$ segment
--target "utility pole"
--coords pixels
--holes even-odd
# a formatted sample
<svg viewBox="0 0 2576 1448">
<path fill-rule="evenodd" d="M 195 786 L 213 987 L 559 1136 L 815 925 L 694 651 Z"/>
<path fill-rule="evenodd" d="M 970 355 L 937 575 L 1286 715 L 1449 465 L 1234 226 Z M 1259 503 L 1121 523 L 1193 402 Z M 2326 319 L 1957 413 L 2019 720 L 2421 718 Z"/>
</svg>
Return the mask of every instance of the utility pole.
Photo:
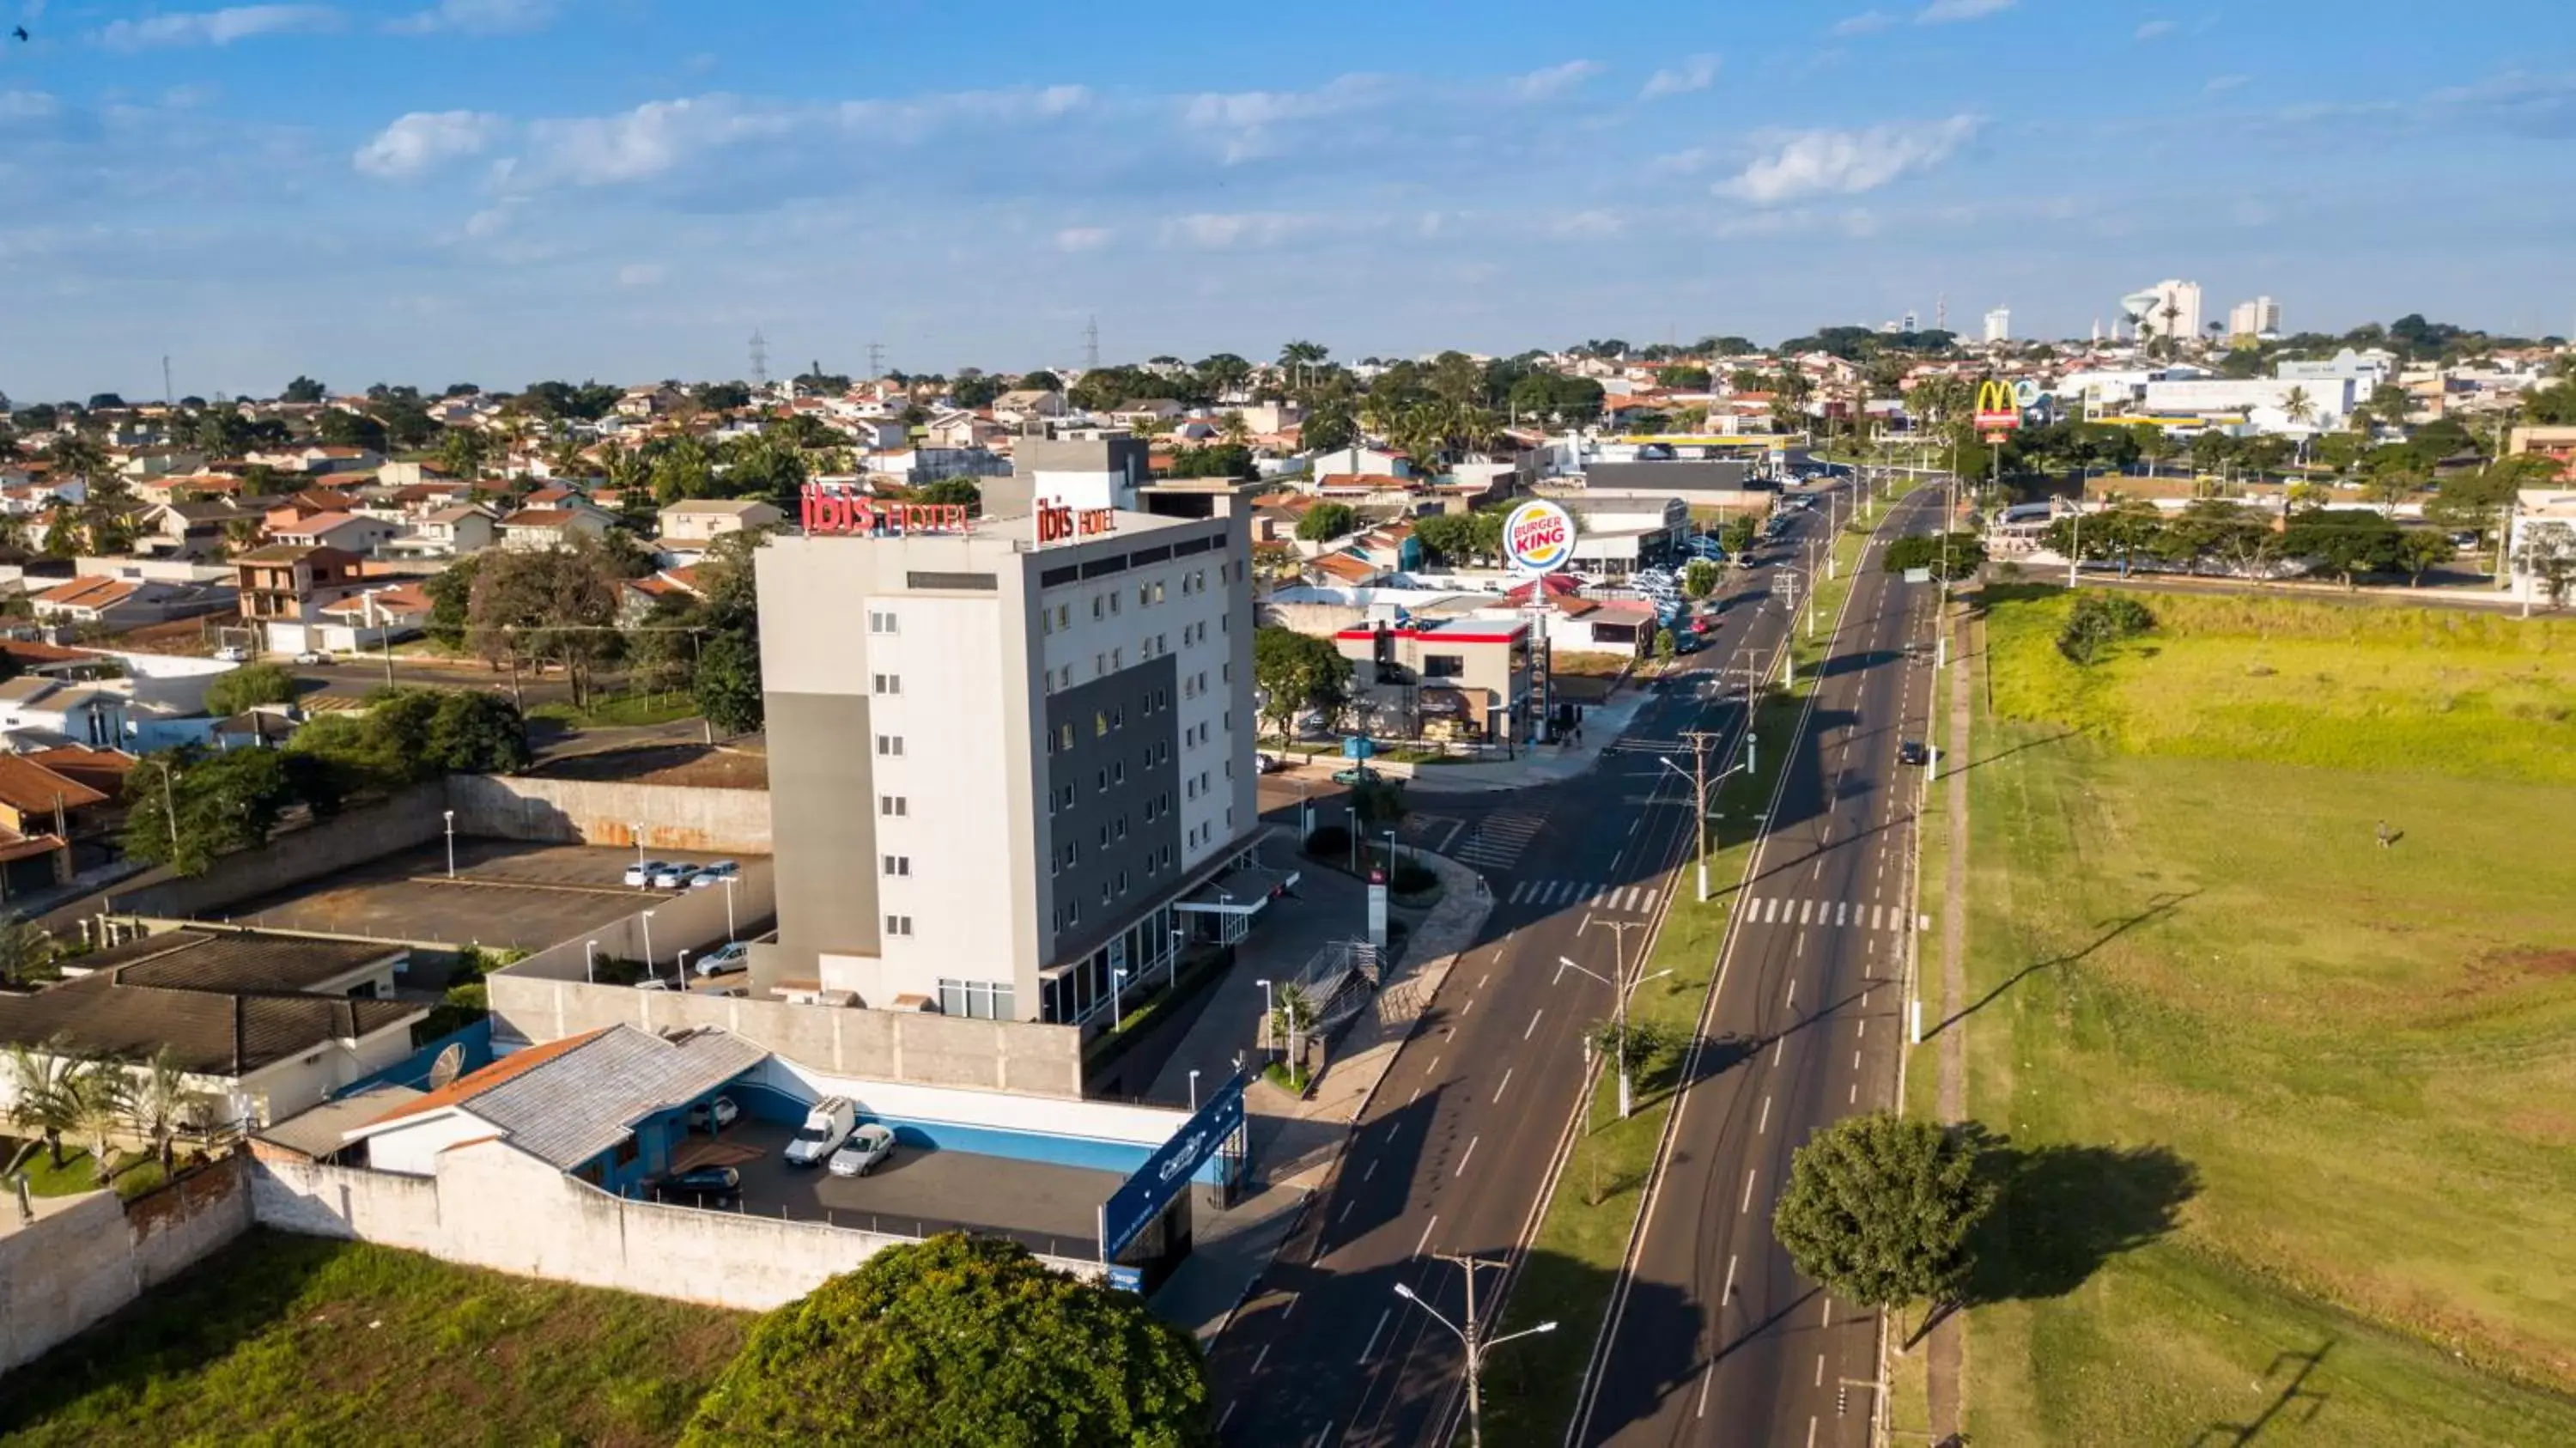
<svg viewBox="0 0 2576 1448">
<path fill-rule="evenodd" d="M 880 342 L 871 340 L 867 345 L 868 367 L 868 380 L 872 382 L 883 377 L 885 373 L 883 362 L 884 347 Z"/>
<path fill-rule="evenodd" d="M 1451 1322 L 1400 1281 L 1394 1288 L 1397 1295 L 1422 1309 L 1459 1339 L 1464 1350 L 1471 1448 L 1481 1448 L 1481 1412 L 1480 1375 L 1484 1357 L 1492 1349 L 1520 1338 L 1554 1331 L 1558 1324 L 1550 1320 L 1523 1331 L 1487 1341 L 1476 1311 L 1475 1271 L 1483 1266 L 1504 1267 L 1502 1262 L 1487 1262 L 1470 1254 L 1433 1254 L 1437 1259 L 1459 1265 L 1466 1275 L 1466 1307 L 1464 1327 Z"/>
<path fill-rule="evenodd" d="M 1711 782 L 1705 773 L 1708 750 L 1721 745 L 1723 736 L 1714 732 L 1692 730 L 1681 732 L 1678 737 L 1692 748 L 1694 762 L 1691 776 L 1697 819 L 1696 883 L 1698 901 L 1705 904 L 1710 899 L 1708 818 L 1708 789 Z M 1748 707 L 1746 727 L 1749 759 L 1751 718 Z M 1721 774 L 1716 782 L 1722 782 L 1727 775 Z"/>
</svg>

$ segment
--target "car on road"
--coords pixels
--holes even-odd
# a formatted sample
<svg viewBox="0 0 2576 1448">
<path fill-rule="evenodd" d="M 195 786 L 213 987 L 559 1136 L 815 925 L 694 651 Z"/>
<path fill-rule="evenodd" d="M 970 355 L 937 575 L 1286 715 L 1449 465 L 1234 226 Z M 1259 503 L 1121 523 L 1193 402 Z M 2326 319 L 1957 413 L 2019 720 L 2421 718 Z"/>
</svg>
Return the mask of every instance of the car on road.
<svg viewBox="0 0 2576 1448">
<path fill-rule="evenodd" d="M 1920 742 L 1908 740 L 1901 743 L 1898 754 L 1899 762 L 1903 765 L 1920 767 L 1929 763 L 1929 755 L 1925 745 Z"/>
<path fill-rule="evenodd" d="M 739 942 L 734 942 L 708 951 L 697 959 L 691 968 L 694 974 L 704 977 L 745 969 L 748 964 L 748 946 Z"/>
<path fill-rule="evenodd" d="M 334 662 L 333 657 L 329 652 L 316 650 L 305 650 L 294 656 L 294 663 L 300 666 L 327 666 Z"/>
<path fill-rule="evenodd" d="M 654 860 L 643 860 L 626 868 L 623 875 L 623 883 L 629 886 L 647 887 L 656 875 L 673 868 L 669 862 Z"/>
<path fill-rule="evenodd" d="M 728 1096 L 720 1095 L 709 1100 L 690 1106 L 686 1118 L 686 1129 L 692 1132 L 703 1130 L 712 1134 L 732 1125 L 740 1116 L 739 1106 Z"/>
<path fill-rule="evenodd" d="M 1261 753 L 1257 757 L 1259 774 L 1268 774 L 1282 772 L 1290 768 L 1289 762 L 1283 756 Z"/>
<path fill-rule="evenodd" d="M 651 1184 L 654 1199 L 667 1201 L 677 1199 L 707 1204 L 728 1205 L 740 1199 L 740 1172 L 733 1166 L 702 1166 L 662 1177 Z"/>
<path fill-rule="evenodd" d="M 861 1177 L 889 1157 L 896 1143 L 894 1133 L 882 1124 L 872 1122 L 857 1127 L 847 1140 L 829 1159 L 827 1170 L 836 1177 Z"/>
<path fill-rule="evenodd" d="M 248 661 L 252 655 L 248 649 L 237 645 L 227 645 L 216 650 L 213 657 L 219 661 L 239 663 Z"/>
</svg>

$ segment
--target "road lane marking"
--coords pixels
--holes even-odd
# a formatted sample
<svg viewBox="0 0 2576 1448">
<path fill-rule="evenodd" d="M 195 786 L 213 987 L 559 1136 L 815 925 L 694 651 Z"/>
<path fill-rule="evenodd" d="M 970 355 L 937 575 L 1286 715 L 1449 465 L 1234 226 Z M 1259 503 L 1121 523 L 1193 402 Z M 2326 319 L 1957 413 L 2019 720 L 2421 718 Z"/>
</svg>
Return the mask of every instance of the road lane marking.
<svg viewBox="0 0 2576 1448">
<path fill-rule="evenodd" d="M 1857 1035 L 1861 1037 L 1865 1037 L 1866 1027 L 1866 1020 L 1865 1018 L 1858 1021 L 1858 1030 Z"/>
<path fill-rule="evenodd" d="M 1772 1098 L 1766 1095 L 1762 1104 L 1759 1123 L 1757 1127 L 1757 1134 L 1767 1134 L 1767 1120 Z"/>
<path fill-rule="evenodd" d="M 1524 1033 L 1524 1042 L 1530 1039 L 1543 1012 L 1543 1007 L 1534 1012 L 1530 1022 Z"/>
<path fill-rule="evenodd" d="M 1418 1102 L 1422 1089 L 1420 1086 L 1416 1086 L 1408 1097 L 1407 1103 L 1408 1107 Z"/>
<path fill-rule="evenodd" d="M 1739 1209 L 1740 1214 L 1749 1211 L 1750 1200 L 1758 1173 L 1758 1169 L 1748 1170 L 1747 1180 Z"/>
<path fill-rule="evenodd" d="M 1293 1314 L 1294 1307 L 1300 1299 L 1300 1295 L 1292 1293 L 1287 1298 L 1281 1312 L 1281 1320 L 1285 1320 Z"/>
<path fill-rule="evenodd" d="M 1816 1417 L 1811 1416 L 1806 1437 L 1807 1448 L 1813 1448 L 1816 1436 L 1818 1421 Z"/>
<path fill-rule="evenodd" d="M 1825 1356 L 1820 1353 L 1818 1357 L 1814 1385 L 1820 1387 L 1822 1382 L 1826 1364 Z"/>
<path fill-rule="evenodd" d="M 1704 1418 L 1707 1404 L 1710 1386 L 1713 1380 L 1715 1364 L 1713 1360 L 1704 1371 L 1702 1383 L 1695 1412 L 1695 1418 Z M 1231 1404 L 1228 1411 L 1230 1416 Z"/>
<path fill-rule="evenodd" d="M 1802 925 L 1810 923 L 1813 911 L 1814 901 L 1810 899 L 1800 901 L 1799 922 Z"/>
<path fill-rule="evenodd" d="M 1805 934 L 1802 930 L 1795 938 L 1793 945 L 1793 955 L 1803 958 L 1803 949 Z"/>
<path fill-rule="evenodd" d="M 1797 984 L 1796 978 L 1789 980 L 1786 998 L 1785 1009 L 1795 1010 L 1795 995 Z"/>
<path fill-rule="evenodd" d="M 1490 972 L 1480 977 L 1476 989 L 1481 990 L 1490 979 Z"/>
<path fill-rule="evenodd" d="M 1857 1072 L 1860 1066 L 1861 1055 L 1860 1051 L 1855 1050 L 1853 1058 L 1853 1069 Z"/>
<path fill-rule="evenodd" d="M 1738 1258 L 1731 1253 L 1729 1260 L 1721 1299 L 1721 1309 L 1733 1298 L 1733 1285 L 1736 1273 Z"/>
<path fill-rule="evenodd" d="M 1470 1142 L 1453 1173 L 1453 1177 L 1462 1176 L 1480 1137 L 1472 1137 Z"/>
<path fill-rule="evenodd" d="M 1437 1220 L 1435 1213 L 1426 1223 L 1413 1255 L 1421 1256 Z"/>
<path fill-rule="evenodd" d="M 1265 1344 L 1258 1354 L 1252 1367 L 1250 1375 L 1257 1376 L 1272 1344 Z"/>
<path fill-rule="evenodd" d="M 1335 1225 L 1338 1226 L 1345 1222 L 1356 1206 L 1356 1200 L 1347 1200 L 1342 1210 L 1335 1219 Z"/>
<path fill-rule="evenodd" d="M 1831 1299 L 1829 1295 L 1823 1298 L 1822 1313 L 1822 1326 L 1830 1329 L 1831 1319 Z"/>
<path fill-rule="evenodd" d="M 1459 1012 L 1461 1018 L 1468 1014 L 1475 1002 L 1475 997 L 1472 996 L 1461 1005 Z"/>
<path fill-rule="evenodd" d="M 1426 1075 L 1436 1076 L 1438 1066 L 1441 1059 L 1436 1053 L 1427 1068 Z"/>
<path fill-rule="evenodd" d="M 1221 1434 L 1226 1424 L 1230 1419 L 1235 1409 L 1239 1406 L 1239 1402 L 1229 1402 L 1225 1412 L 1221 1415 L 1218 1427 Z"/>
<path fill-rule="evenodd" d="M 1849 910 L 1849 901 L 1837 902 L 1835 923 L 1838 927 L 1846 924 Z"/>
<path fill-rule="evenodd" d="M 1856 1105 L 1857 1081 L 1854 1081 L 1851 1085 L 1847 1097 L 1847 1104 Z"/>
<path fill-rule="evenodd" d="M 1366 1361 L 1373 1353 L 1378 1341 L 1392 1314 L 1392 1308 L 1384 1310 L 1370 1337 L 1361 1355 L 1361 1360 Z"/>
<path fill-rule="evenodd" d="M 1512 1072 L 1508 1067 L 1492 1099 L 1496 1104 L 1500 1101 L 1508 1085 Z"/>
</svg>

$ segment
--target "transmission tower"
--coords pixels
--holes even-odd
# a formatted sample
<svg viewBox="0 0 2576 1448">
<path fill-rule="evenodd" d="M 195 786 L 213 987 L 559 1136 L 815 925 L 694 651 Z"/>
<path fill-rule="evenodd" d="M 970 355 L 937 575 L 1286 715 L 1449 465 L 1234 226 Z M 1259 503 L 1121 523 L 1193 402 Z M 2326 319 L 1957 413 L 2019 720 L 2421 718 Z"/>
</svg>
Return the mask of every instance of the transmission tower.
<svg viewBox="0 0 2576 1448">
<path fill-rule="evenodd" d="M 1947 331 L 1946 308 L 1946 292 L 1936 294 L 1935 330 Z"/>
<path fill-rule="evenodd" d="M 1084 334 L 1085 340 L 1085 371 L 1096 370 L 1100 367 L 1099 338 L 1096 315 L 1088 318 Z"/>
<path fill-rule="evenodd" d="M 171 368 L 169 355 L 165 354 L 160 358 L 164 378 L 165 406 L 175 406 L 171 380 Z"/>
<path fill-rule="evenodd" d="M 749 341 L 750 369 L 752 382 L 755 388 L 764 388 L 768 385 L 767 359 L 767 344 L 761 331 L 756 328 Z"/>
<path fill-rule="evenodd" d="M 873 381 L 885 376 L 883 357 L 884 348 L 880 342 L 872 341 L 867 344 L 868 380 Z"/>
</svg>

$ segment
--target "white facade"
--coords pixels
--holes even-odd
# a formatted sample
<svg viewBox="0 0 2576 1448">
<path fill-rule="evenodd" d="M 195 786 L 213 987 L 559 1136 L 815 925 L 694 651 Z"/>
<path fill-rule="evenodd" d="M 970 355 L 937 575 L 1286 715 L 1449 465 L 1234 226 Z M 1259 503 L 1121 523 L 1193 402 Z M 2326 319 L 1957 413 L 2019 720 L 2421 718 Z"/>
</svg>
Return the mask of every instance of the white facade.
<svg viewBox="0 0 2576 1448">
<path fill-rule="evenodd" d="M 1983 338 L 1986 343 L 2000 343 L 2009 341 L 2011 334 L 2011 315 L 2009 307 L 1996 307 L 1984 315 Z"/>
<path fill-rule="evenodd" d="M 2237 305 L 2230 309 L 2227 330 L 2229 337 L 2248 337 L 2277 335 L 2280 329 L 2280 310 L 2276 301 L 2267 295 Z"/>
<path fill-rule="evenodd" d="M 2202 291 L 2196 282 L 2169 279 L 2122 298 L 2122 314 L 2130 322 L 2133 335 L 2138 335 L 2143 327 L 2157 337 L 2197 338 L 2202 332 Z"/>
<path fill-rule="evenodd" d="M 2257 414 L 2267 410 L 2286 418 L 2293 394 L 2303 394 L 2311 414 L 2302 425 L 2310 430 L 2331 430 L 2339 426 L 2354 406 L 2353 386 L 2349 381 L 2260 379 L 2199 379 L 2148 382 L 2143 403 L 2151 412 L 2204 414 L 2231 413 Z"/>
</svg>

